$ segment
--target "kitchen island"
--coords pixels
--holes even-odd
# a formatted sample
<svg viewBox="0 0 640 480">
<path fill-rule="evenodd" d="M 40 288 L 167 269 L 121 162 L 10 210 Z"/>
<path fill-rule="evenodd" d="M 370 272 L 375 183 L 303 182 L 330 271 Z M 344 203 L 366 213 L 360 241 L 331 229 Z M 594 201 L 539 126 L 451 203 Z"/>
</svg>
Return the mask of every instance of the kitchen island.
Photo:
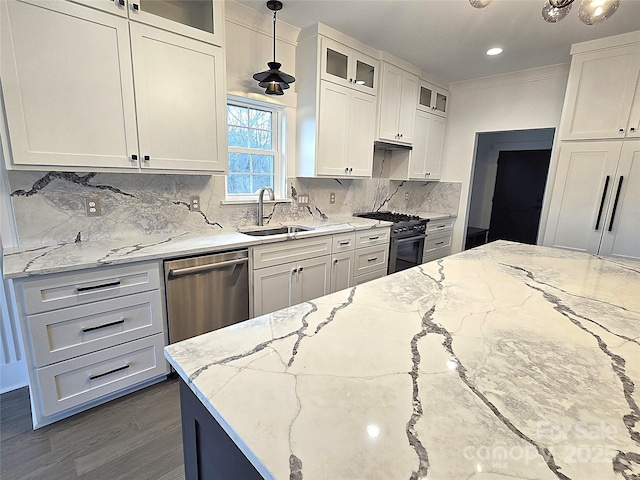
<svg viewBox="0 0 640 480">
<path fill-rule="evenodd" d="M 261 477 L 282 479 L 514 479 L 631 479 L 640 474 L 640 395 L 636 387 L 640 379 L 640 263 L 556 249 L 500 241 L 166 347 L 165 355 L 183 380 L 184 397 L 201 405 Z"/>
</svg>

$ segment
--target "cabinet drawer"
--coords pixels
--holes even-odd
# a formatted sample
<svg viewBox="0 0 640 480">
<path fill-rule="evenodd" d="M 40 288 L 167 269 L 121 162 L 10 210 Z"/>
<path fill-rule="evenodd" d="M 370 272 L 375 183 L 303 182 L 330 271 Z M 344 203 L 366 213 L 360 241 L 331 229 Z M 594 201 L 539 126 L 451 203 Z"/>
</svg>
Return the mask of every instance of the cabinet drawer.
<svg viewBox="0 0 640 480">
<path fill-rule="evenodd" d="M 159 290 L 103 301 L 29 316 L 28 320 L 36 366 L 39 367 L 154 334 L 163 332 L 162 298 Z"/>
<path fill-rule="evenodd" d="M 27 279 L 18 283 L 18 289 L 22 291 L 24 301 L 25 313 L 31 314 L 104 300 L 121 296 L 161 288 L 159 262 L 134 264 L 112 267 L 101 267 L 77 272 L 49 275 Z"/>
<path fill-rule="evenodd" d="M 164 337 L 161 333 L 155 335 L 41 368 L 36 370 L 40 388 L 44 415 L 49 416 L 99 398 L 117 391 L 168 373 L 168 366 L 163 356 Z"/>
<path fill-rule="evenodd" d="M 376 228 L 363 231 L 356 232 L 356 248 L 368 247 L 370 246 L 377 245 L 388 244 L 389 238 L 390 228 Z"/>
<path fill-rule="evenodd" d="M 344 251 L 349 251 L 355 249 L 355 245 L 356 233 L 349 233 L 347 234 L 341 234 L 333 235 L 332 242 L 332 253 L 336 253 Z"/>
<path fill-rule="evenodd" d="M 452 230 L 456 219 L 444 219 L 446 220 L 432 221 L 428 221 L 426 231 L 427 235 L 432 234 L 438 232 Z"/>
<path fill-rule="evenodd" d="M 388 262 L 388 245 L 383 245 L 381 246 L 375 246 L 359 249 L 355 251 L 355 266 L 354 275 L 356 276 L 373 271 L 373 270 L 384 269 L 386 274 L 386 270 Z"/>
<path fill-rule="evenodd" d="M 386 276 L 387 272 L 386 268 L 382 268 L 384 269 L 375 270 L 365 274 L 354 277 L 353 282 L 353 287 L 370 281 L 379 278 Z"/>
<path fill-rule="evenodd" d="M 253 268 L 256 269 L 309 259 L 319 256 L 331 254 L 332 240 L 331 236 L 323 236 L 321 237 L 296 240 L 292 240 L 271 244 L 253 247 Z"/>
<path fill-rule="evenodd" d="M 430 254 L 432 251 L 437 250 L 450 249 L 451 245 L 452 237 L 452 233 L 440 235 L 428 235 L 425 240 L 424 253 L 426 255 Z"/>
</svg>

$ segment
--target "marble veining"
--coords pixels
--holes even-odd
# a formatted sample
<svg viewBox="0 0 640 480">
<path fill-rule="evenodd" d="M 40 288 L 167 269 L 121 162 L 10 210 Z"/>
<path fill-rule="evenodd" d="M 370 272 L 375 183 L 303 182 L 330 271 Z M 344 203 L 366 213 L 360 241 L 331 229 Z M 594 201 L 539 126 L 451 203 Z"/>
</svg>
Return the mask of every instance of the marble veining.
<svg viewBox="0 0 640 480">
<path fill-rule="evenodd" d="M 266 479 L 455 479 L 486 478 L 600 480 L 637 478 L 640 473 L 640 418 L 636 385 L 640 378 L 640 264 L 632 260 L 610 259 L 570 251 L 499 241 L 166 347 L 165 354 L 180 375 Z"/>
</svg>

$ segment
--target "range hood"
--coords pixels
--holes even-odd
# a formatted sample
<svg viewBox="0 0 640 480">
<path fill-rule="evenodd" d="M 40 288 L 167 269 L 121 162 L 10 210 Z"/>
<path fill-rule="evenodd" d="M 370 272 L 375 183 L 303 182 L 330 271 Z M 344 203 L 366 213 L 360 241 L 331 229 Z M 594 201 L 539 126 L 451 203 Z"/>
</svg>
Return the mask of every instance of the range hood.
<svg viewBox="0 0 640 480">
<path fill-rule="evenodd" d="M 391 142 L 378 141 L 374 141 L 374 149 L 383 150 L 395 151 L 400 150 L 409 151 L 413 149 L 411 145 L 391 143 Z"/>
</svg>

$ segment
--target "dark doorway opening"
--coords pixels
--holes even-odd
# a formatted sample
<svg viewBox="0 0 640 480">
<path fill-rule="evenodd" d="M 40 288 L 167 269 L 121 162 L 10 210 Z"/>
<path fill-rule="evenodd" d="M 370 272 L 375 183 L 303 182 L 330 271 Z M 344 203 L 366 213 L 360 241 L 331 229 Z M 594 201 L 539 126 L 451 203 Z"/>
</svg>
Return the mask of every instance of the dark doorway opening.
<svg viewBox="0 0 640 480">
<path fill-rule="evenodd" d="M 498 163 L 488 236 L 488 241 L 501 240 L 506 240 L 535 245 L 537 237 L 546 181 L 550 162 L 551 150 L 544 150 L 508 151 L 501 151 L 498 158 Z"/>
</svg>

